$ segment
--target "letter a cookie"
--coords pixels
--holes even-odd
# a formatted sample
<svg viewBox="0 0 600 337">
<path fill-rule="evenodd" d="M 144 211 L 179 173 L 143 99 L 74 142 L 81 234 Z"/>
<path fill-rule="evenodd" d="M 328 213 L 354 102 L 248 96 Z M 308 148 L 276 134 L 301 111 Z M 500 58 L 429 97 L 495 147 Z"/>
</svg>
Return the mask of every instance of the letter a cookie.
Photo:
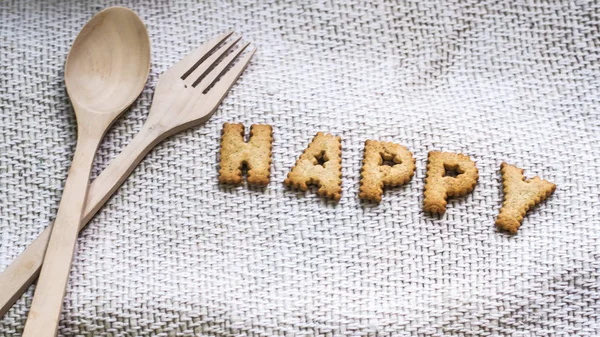
<svg viewBox="0 0 600 337">
<path fill-rule="evenodd" d="M 381 202 L 384 186 L 397 186 L 405 184 L 412 179 L 416 167 L 414 158 L 409 150 L 405 147 L 401 145 L 389 142 L 382 142 L 371 140 L 367 140 L 365 144 L 363 165 L 361 175 L 361 182 L 359 198 L 377 202 Z M 382 165 L 384 160 L 395 162 L 393 166 L 386 165 Z"/>
<path fill-rule="evenodd" d="M 223 127 L 223 132 L 221 145 L 220 160 L 219 182 L 230 184 L 242 184 L 242 167 L 244 164 L 248 166 L 247 178 L 248 184 L 265 186 L 269 183 L 270 175 L 271 154 L 272 140 L 272 127 L 269 125 L 252 125 L 248 142 L 244 142 L 244 128 L 243 124 L 235 124 L 225 123 Z"/>
<path fill-rule="evenodd" d="M 512 234 L 516 234 L 527 211 L 534 206 L 544 200 L 555 191 L 556 185 L 550 182 L 541 179 L 537 176 L 527 181 L 523 174 L 524 170 L 503 162 L 501 165 L 501 170 L 503 181 L 504 201 L 496 221 L 496 226 L 501 230 L 507 231 Z"/>
<path fill-rule="evenodd" d="M 425 182 L 424 199 L 424 211 L 429 213 L 440 214 L 446 213 L 447 197 L 463 196 L 471 192 L 477 183 L 478 177 L 478 170 L 474 162 L 468 156 L 460 154 L 444 152 L 432 151 L 428 156 L 427 174 Z M 448 174 L 450 172 L 454 172 L 457 174 L 455 177 Z"/>
<path fill-rule="evenodd" d="M 319 131 L 289 173 L 287 178 L 283 183 L 287 185 L 305 191 L 308 189 L 308 184 L 315 184 L 320 185 L 317 193 L 321 196 L 337 200 L 341 198 L 341 138 L 330 134 L 325 134 Z M 319 164 L 320 159 L 323 165 Z"/>
</svg>

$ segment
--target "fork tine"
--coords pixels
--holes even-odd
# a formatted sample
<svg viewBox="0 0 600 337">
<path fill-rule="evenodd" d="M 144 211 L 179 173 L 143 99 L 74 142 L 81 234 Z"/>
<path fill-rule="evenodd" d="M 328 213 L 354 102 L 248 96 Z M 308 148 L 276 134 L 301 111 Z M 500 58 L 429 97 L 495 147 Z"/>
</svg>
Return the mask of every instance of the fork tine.
<svg viewBox="0 0 600 337">
<path fill-rule="evenodd" d="M 218 93 L 225 96 L 236 81 L 239 77 L 245 70 L 249 63 L 251 59 L 257 50 L 255 46 L 245 55 L 230 69 L 223 75 L 220 79 L 210 90 Z"/>
<path fill-rule="evenodd" d="M 242 46 L 233 52 L 224 59 L 195 87 L 198 88 L 205 94 L 211 86 L 216 82 L 216 80 L 226 72 L 228 66 L 232 64 L 237 57 L 250 45 L 247 43 Z"/>
<path fill-rule="evenodd" d="M 212 51 L 233 34 L 233 30 L 228 32 L 210 40 L 186 55 L 182 60 L 177 63 L 177 66 L 182 67 L 180 68 L 185 71 L 180 78 L 184 80 L 205 60 Z"/>
<path fill-rule="evenodd" d="M 235 45 L 242 37 L 238 37 L 233 40 L 222 46 L 214 51 L 209 57 L 202 61 L 200 65 L 188 75 L 188 84 L 190 84 L 194 87 L 210 72 L 211 67 L 215 66 L 224 55 L 235 46 Z"/>
</svg>

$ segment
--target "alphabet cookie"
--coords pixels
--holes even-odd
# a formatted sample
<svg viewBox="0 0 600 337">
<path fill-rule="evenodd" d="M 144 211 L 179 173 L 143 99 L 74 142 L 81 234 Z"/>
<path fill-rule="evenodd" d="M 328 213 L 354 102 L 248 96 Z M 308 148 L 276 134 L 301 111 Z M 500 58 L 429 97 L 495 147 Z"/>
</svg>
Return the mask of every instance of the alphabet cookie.
<svg viewBox="0 0 600 337">
<path fill-rule="evenodd" d="M 516 234 L 527 211 L 545 199 L 555 191 L 556 185 L 548 181 L 540 179 L 538 176 L 526 181 L 523 174 L 524 170 L 503 162 L 501 165 L 501 170 L 503 181 L 504 200 L 497 219 L 496 224 L 497 228 L 508 232 L 512 234 Z"/>
<path fill-rule="evenodd" d="M 377 202 L 381 202 L 384 186 L 397 186 L 405 184 L 412 179 L 416 167 L 414 158 L 409 150 L 405 147 L 401 145 L 389 142 L 381 142 L 368 139 L 365 143 L 363 164 L 361 175 L 361 182 L 359 198 Z M 382 165 L 384 160 L 389 161 L 393 161 L 394 166 Z"/>
<path fill-rule="evenodd" d="M 478 177 L 478 170 L 474 162 L 468 156 L 460 154 L 445 152 L 431 151 L 428 156 L 427 174 L 425 182 L 424 199 L 424 211 L 429 213 L 440 214 L 446 213 L 447 197 L 463 196 L 471 192 L 477 183 Z M 456 172 L 456 176 L 451 175 Z"/>
<path fill-rule="evenodd" d="M 305 150 L 289 173 L 287 179 L 285 179 L 284 184 L 305 191 L 308 189 L 308 184 L 315 184 L 319 186 L 317 193 L 321 196 L 333 199 L 337 201 L 341 196 L 341 138 L 330 134 L 325 134 L 319 131 Z M 322 164 L 318 163 L 320 159 Z"/>
<path fill-rule="evenodd" d="M 248 142 L 244 142 L 244 125 L 225 123 L 223 127 L 223 131 L 220 154 L 220 159 L 219 182 L 230 184 L 242 184 L 242 165 L 248 166 L 247 178 L 248 184 L 265 186 L 269 183 L 270 177 L 271 152 L 272 146 L 272 127 L 269 125 L 252 125 Z"/>
</svg>

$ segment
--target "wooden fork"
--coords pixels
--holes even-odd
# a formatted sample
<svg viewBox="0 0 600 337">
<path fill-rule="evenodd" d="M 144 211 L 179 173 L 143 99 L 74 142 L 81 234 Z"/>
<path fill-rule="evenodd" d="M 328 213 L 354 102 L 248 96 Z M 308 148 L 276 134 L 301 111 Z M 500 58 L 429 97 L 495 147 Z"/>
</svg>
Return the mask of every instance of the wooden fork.
<svg viewBox="0 0 600 337">
<path fill-rule="evenodd" d="M 244 70 L 256 51 L 254 46 L 236 62 L 234 62 L 250 44 L 245 44 L 229 53 L 238 42 L 239 38 L 226 42 L 233 32 L 229 32 L 213 39 L 191 52 L 161 75 L 156 86 L 153 101 L 148 118 L 139 132 L 127 146 L 93 182 L 89 188 L 81 224 L 79 230 L 83 229 L 88 222 L 120 186 L 149 151 L 164 139 L 174 134 L 207 121 L 215 111 Z M 14 303 L 37 277 L 41 268 L 52 225 L 49 225 L 0 275 L 0 317 L 4 315 Z"/>
</svg>

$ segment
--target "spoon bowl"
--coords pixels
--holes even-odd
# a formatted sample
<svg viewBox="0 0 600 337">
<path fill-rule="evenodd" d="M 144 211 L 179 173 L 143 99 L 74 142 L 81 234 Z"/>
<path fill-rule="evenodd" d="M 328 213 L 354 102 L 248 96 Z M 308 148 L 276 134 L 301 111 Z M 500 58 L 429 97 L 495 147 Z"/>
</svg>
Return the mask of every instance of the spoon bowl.
<svg viewBox="0 0 600 337">
<path fill-rule="evenodd" d="M 150 69 L 150 44 L 146 28 L 136 13 L 125 7 L 111 7 L 96 14 L 83 28 L 73 44 L 65 65 L 65 82 L 69 96 L 75 108 L 83 108 L 88 111 L 101 113 L 105 112 L 122 111 L 132 103 L 143 89 Z"/>
</svg>

